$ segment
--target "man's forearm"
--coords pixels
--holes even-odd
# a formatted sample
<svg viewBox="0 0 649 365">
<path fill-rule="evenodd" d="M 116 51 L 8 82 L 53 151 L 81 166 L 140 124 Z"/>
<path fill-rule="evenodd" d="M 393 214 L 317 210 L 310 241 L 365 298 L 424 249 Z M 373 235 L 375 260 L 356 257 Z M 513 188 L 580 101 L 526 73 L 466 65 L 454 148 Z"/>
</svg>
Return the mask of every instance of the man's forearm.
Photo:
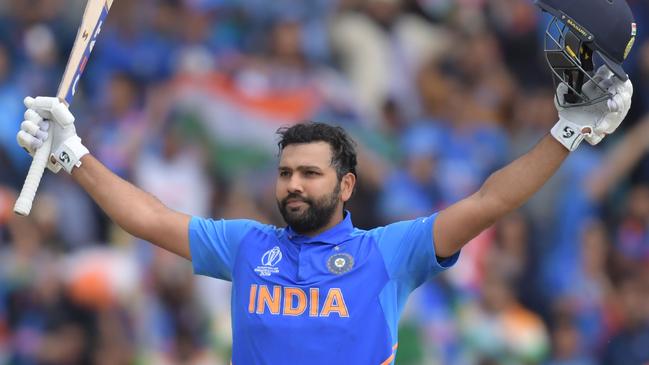
<svg viewBox="0 0 649 365">
<path fill-rule="evenodd" d="M 81 167 L 74 169 L 72 173 L 73 177 L 112 220 L 129 233 L 189 259 L 190 255 L 187 235 L 188 231 L 189 217 L 169 209 L 156 198 L 117 176 L 109 170 L 91 155 L 86 155 L 81 159 L 82 163 Z"/>
<path fill-rule="evenodd" d="M 490 176 L 478 192 L 440 212 L 437 218 L 433 230 L 435 250 L 438 257 L 449 257 L 457 252 L 468 242 L 505 215 L 523 205 L 556 171 L 568 155 L 569 151 L 550 135 L 546 135 L 532 150 Z"/>
<path fill-rule="evenodd" d="M 548 134 L 529 152 L 491 175 L 483 185 L 478 194 L 491 207 L 495 220 L 521 206 L 549 180 L 559 168 L 570 152 L 555 139 Z"/>
</svg>

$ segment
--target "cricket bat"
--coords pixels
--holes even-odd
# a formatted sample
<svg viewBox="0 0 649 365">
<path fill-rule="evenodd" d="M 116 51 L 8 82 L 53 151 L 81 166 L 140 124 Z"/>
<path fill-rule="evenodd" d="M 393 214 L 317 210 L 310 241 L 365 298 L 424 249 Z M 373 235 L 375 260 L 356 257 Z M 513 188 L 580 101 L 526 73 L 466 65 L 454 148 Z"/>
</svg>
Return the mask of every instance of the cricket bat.
<svg viewBox="0 0 649 365">
<path fill-rule="evenodd" d="M 75 94 L 77 85 L 87 63 L 103 24 L 114 0 L 88 0 L 86 6 L 82 20 L 61 81 L 56 96 L 69 106 Z M 52 132 L 41 147 L 36 151 L 21 192 L 14 206 L 14 212 L 19 215 L 26 216 L 30 213 L 33 201 L 51 152 Z"/>
</svg>

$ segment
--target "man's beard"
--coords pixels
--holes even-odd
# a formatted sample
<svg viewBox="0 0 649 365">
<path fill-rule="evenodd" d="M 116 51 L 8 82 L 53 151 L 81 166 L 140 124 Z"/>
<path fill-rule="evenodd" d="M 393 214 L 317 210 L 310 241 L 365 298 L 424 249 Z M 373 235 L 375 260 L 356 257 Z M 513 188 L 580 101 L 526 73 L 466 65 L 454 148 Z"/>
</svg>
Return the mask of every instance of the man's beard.
<svg viewBox="0 0 649 365">
<path fill-rule="evenodd" d="M 329 223 L 337 208 L 340 194 L 340 186 L 338 183 L 333 192 L 315 201 L 311 199 L 304 198 L 298 194 L 290 194 L 280 201 L 277 201 L 278 207 L 285 222 L 297 233 L 302 234 L 316 231 L 324 227 Z M 298 211 L 294 212 L 287 208 L 287 200 L 294 199 L 304 202 L 307 206 L 304 211 Z"/>
</svg>

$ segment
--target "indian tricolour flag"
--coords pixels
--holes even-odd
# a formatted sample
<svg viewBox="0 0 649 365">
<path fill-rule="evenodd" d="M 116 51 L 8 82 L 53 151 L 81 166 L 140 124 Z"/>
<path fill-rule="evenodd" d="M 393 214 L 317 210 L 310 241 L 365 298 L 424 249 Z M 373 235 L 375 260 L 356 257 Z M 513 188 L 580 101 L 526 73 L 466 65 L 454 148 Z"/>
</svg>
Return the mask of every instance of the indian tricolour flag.
<svg viewBox="0 0 649 365">
<path fill-rule="evenodd" d="M 230 174 L 236 170 L 253 168 L 267 160 L 277 158 L 277 137 L 275 133 L 278 128 L 313 118 L 322 104 L 322 99 L 316 88 L 308 86 L 278 91 L 254 93 L 241 87 L 225 74 L 213 73 L 199 76 L 178 76 L 174 82 L 173 108 L 191 111 L 200 122 L 205 137 L 210 140 L 215 147 L 214 152 L 219 160 L 219 169 L 227 169 Z"/>
</svg>

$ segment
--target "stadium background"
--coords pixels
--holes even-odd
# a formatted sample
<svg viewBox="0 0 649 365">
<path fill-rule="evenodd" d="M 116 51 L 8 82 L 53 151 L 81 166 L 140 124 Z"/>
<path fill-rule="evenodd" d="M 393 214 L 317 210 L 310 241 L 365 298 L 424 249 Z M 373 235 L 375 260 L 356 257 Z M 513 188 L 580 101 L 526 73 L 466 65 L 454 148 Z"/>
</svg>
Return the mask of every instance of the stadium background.
<svg viewBox="0 0 649 365">
<path fill-rule="evenodd" d="M 72 110 L 77 115 L 77 129 L 92 152 L 113 171 L 155 195 L 171 207 L 195 215 L 230 218 L 247 217 L 281 225 L 274 199 L 276 148 L 274 131 L 280 126 L 307 119 L 341 124 L 358 139 L 360 152 L 360 187 L 350 206 L 356 224 L 364 228 L 431 213 L 475 191 L 490 173 L 531 148 L 556 122 L 552 83 L 540 49 L 547 19 L 527 0 L 117 0 L 96 46 Z M 620 130 L 597 147 L 583 146 L 571 155 L 558 174 L 530 202 L 467 245 L 456 267 L 414 292 L 401 323 L 397 364 L 532 365 L 644 364 L 649 358 L 649 160 L 645 154 L 649 146 L 649 44 L 648 40 L 649 4 L 646 0 L 629 0 L 639 25 L 639 39 L 626 67 L 637 89 L 631 114 Z M 190 264 L 129 236 L 114 226 L 65 174 L 47 175 L 30 218 L 17 218 L 9 212 L 31 159 L 15 143 L 26 95 L 53 95 L 84 9 L 84 0 L 3 0 L 0 7 L 0 363 L 26 365 L 228 364 L 230 339 L 229 285 L 220 281 L 192 276 Z"/>
</svg>

